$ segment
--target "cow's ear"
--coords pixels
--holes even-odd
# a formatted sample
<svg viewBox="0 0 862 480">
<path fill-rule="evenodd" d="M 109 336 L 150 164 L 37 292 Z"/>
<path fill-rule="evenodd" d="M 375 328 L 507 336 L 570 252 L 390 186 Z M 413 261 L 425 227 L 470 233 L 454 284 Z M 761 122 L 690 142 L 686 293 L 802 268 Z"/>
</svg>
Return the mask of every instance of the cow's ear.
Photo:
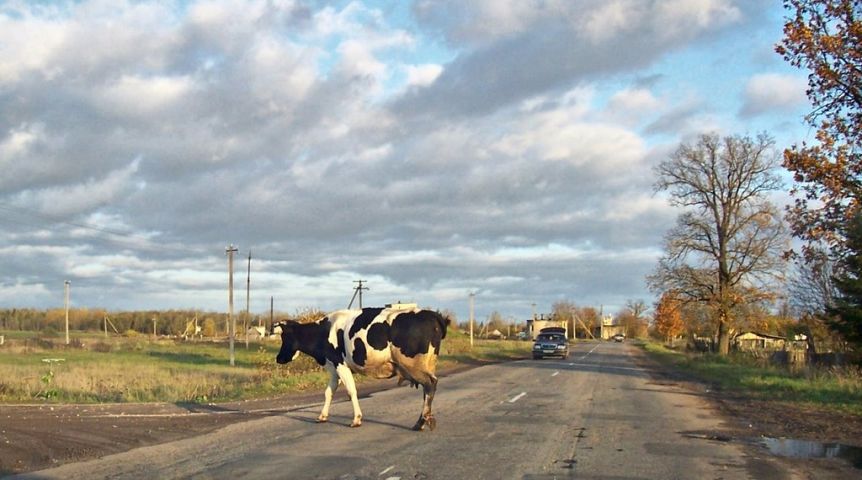
<svg viewBox="0 0 862 480">
<path fill-rule="evenodd" d="M 276 328 L 280 329 L 281 333 L 288 332 L 292 332 L 295 322 L 288 320 L 280 320 L 272 324 L 271 331 L 274 335 Z"/>
</svg>

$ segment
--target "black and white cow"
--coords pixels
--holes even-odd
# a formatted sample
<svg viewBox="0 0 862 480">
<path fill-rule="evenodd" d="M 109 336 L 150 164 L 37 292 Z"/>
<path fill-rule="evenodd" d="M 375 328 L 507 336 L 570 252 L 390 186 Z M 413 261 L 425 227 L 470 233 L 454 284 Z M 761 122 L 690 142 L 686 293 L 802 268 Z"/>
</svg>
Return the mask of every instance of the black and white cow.
<svg viewBox="0 0 862 480">
<path fill-rule="evenodd" d="M 303 324 L 292 321 L 284 321 L 274 324 L 271 330 L 281 327 L 282 346 L 275 360 L 280 364 L 288 363 L 302 352 L 311 356 L 330 373 L 330 380 L 325 390 L 325 401 L 317 421 L 327 422 L 332 396 L 341 380 L 349 395 L 355 412 L 351 427 L 360 427 L 362 418 L 352 372 L 361 372 L 376 378 L 391 378 L 397 376 L 423 388 L 423 409 L 413 430 L 423 430 L 426 425 L 433 431 L 437 423 L 430 411 L 438 380 L 435 374 L 437 358 L 440 351 L 441 341 L 445 337 L 449 320 L 435 311 L 397 308 L 365 308 L 361 310 L 341 310 L 330 313 L 318 322 Z"/>
</svg>

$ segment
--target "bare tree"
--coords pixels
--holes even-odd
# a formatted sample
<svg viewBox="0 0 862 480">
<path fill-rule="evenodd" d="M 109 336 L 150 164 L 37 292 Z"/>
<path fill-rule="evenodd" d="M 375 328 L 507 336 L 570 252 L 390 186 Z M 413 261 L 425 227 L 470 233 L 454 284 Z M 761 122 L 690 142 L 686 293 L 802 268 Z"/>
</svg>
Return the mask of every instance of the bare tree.
<svg viewBox="0 0 862 480">
<path fill-rule="evenodd" d="M 626 309 L 630 311 L 635 319 L 639 320 L 642 315 L 649 309 L 645 302 L 641 299 L 635 300 L 630 299 L 626 301 Z"/>
<path fill-rule="evenodd" d="M 648 277 L 649 286 L 654 292 L 675 291 L 683 302 L 697 302 L 707 305 L 715 312 L 718 329 L 718 352 L 727 355 L 733 328 L 733 309 L 740 304 L 772 298 L 783 264 L 781 254 L 787 247 L 787 237 L 777 209 L 766 198 L 769 192 L 781 188 L 780 181 L 773 171 L 777 162 L 773 139 L 762 133 L 755 139 L 739 136 L 702 135 L 694 144 L 684 143 L 666 160 L 657 167 L 656 191 L 668 191 L 671 205 L 685 209 L 665 238 L 665 255 L 661 258 L 654 274 Z"/>
<path fill-rule="evenodd" d="M 834 305 L 834 298 L 837 293 L 832 279 L 835 274 L 835 263 L 824 249 L 811 248 L 808 262 L 796 261 L 794 272 L 788 282 L 787 288 L 788 300 L 794 314 L 799 317 L 811 315 L 818 316 L 825 315 L 828 309 Z"/>
</svg>

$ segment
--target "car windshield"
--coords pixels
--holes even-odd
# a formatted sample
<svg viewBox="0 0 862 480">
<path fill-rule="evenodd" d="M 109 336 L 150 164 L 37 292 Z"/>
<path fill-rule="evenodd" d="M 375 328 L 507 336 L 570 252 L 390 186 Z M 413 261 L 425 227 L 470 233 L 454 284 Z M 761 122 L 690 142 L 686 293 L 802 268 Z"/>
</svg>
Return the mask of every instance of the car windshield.
<svg viewBox="0 0 862 480">
<path fill-rule="evenodd" d="M 561 335 L 539 335 L 537 339 L 537 340 L 544 341 L 560 341 L 564 340 L 563 336 Z"/>
</svg>

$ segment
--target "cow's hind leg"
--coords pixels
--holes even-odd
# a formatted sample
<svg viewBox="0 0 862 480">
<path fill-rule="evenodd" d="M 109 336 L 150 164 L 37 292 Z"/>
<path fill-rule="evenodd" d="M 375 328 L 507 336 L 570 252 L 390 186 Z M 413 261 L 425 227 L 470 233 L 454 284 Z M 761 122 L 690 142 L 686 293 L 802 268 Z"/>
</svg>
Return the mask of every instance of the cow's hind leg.
<svg viewBox="0 0 862 480">
<path fill-rule="evenodd" d="M 317 420 L 320 423 L 327 422 L 332 398 L 334 393 L 337 389 L 339 382 L 339 377 L 334 367 L 333 367 L 328 364 L 325 367 L 330 374 L 330 378 L 324 393 L 325 401 L 321 412 Z"/>
<path fill-rule="evenodd" d="M 438 379 L 432 374 L 424 372 L 415 379 L 423 388 L 423 408 L 420 416 L 412 430 L 419 431 L 423 430 L 426 426 L 431 430 L 436 429 L 436 421 L 431 411 L 431 407 L 436 390 Z"/>
</svg>

